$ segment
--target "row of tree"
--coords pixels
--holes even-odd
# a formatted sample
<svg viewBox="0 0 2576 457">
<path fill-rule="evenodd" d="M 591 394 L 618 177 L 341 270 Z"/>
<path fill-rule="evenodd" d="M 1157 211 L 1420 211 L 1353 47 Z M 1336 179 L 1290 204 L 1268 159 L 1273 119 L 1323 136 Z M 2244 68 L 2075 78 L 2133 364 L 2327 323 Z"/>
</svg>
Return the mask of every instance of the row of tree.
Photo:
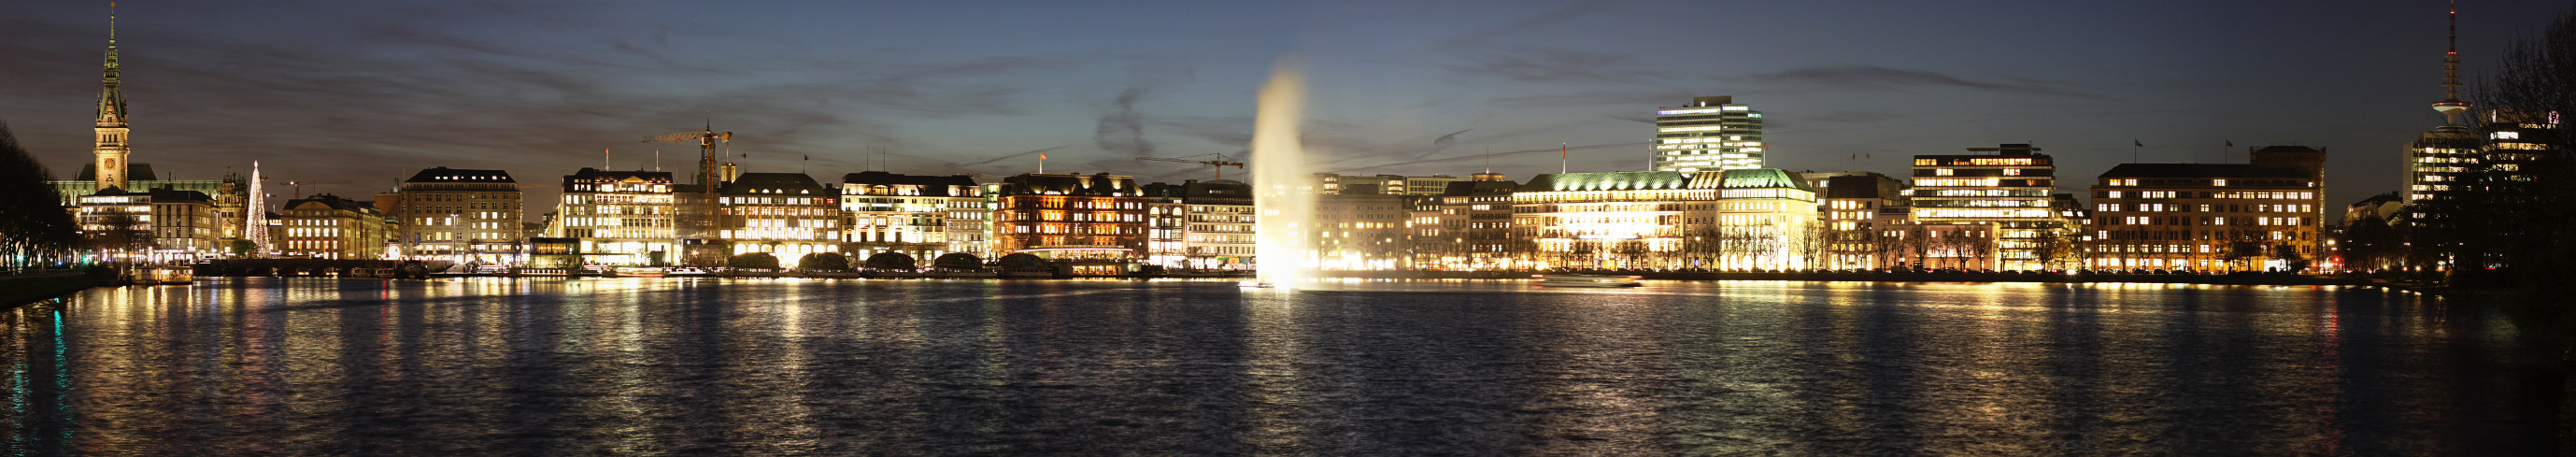
<svg viewBox="0 0 2576 457">
<path fill-rule="evenodd" d="M 48 183 L 54 179 L 52 173 L 23 148 L 5 123 L 0 123 L 0 264 L 12 269 L 20 269 L 65 263 L 77 259 L 85 244 L 77 223 Z"/>
</svg>

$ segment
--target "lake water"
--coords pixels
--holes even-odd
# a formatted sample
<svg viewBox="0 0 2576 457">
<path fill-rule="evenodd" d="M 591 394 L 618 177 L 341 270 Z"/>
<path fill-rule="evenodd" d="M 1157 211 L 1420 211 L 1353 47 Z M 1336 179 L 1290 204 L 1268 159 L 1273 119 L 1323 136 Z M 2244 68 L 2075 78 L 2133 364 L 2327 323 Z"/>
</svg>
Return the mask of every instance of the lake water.
<svg viewBox="0 0 2576 457">
<path fill-rule="evenodd" d="M 505 280 L 392 281 L 251 278 L 203 280 L 193 287 L 94 289 L 61 303 L 0 311 L 0 455 L 504 455 L 1192 454 L 1383 455 L 1387 454 L 2058 455 L 2120 454 L 2535 455 L 2558 452 L 2548 422 L 2563 383 L 2536 374 L 2546 361 L 2518 349 L 2513 328 L 2486 308 L 2367 288 L 2134 285 L 1663 282 L 1622 290 L 1535 289 L 1518 282 L 1342 282 L 1323 290 L 1236 289 L 1231 283 L 1098 281 Z"/>
</svg>

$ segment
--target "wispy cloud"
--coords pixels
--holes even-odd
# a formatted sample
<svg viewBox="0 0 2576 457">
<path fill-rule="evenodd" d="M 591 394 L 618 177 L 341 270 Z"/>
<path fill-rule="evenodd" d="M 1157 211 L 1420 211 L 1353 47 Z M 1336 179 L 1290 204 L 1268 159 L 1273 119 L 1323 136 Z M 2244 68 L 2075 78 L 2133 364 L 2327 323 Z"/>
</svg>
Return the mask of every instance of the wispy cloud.
<svg viewBox="0 0 2576 457">
<path fill-rule="evenodd" d="M 2014 79 L 2009 82 L 1978 81 L 1935 71 L 1859 65 L 1808 67 L 1776 72 L 1754 74 L 1739 79 L 1755 83 L 1810 86 L 1851 91 L 1905 91 L 1923 88 L 1960 88 L 1996 92 L 2079 97 L 2090 97 L 2085 94 L 2058 88 L 2056 84 L 2036 80 Z"/>
</svg>

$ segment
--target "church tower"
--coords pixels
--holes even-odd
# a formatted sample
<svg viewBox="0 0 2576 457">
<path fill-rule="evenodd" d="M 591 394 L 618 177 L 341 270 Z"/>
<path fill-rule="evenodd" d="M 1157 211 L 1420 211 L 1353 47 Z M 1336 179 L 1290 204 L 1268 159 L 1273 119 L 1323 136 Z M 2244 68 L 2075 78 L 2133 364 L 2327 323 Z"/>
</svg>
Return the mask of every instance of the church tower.
<svg viewBox="0 0 2576 457">
<path fill-rule="evenodd" d="M 103 90 L 99 98 L 95 123 L 95 181 L 97 191 L 112 188 L 127 189 L 130 151 L 126 118 L 126 105 L 120 91 L 119 66 L 115 38 L 115 14 L 111 11 L 109 37 L 103 73 Z"/>
</svg>

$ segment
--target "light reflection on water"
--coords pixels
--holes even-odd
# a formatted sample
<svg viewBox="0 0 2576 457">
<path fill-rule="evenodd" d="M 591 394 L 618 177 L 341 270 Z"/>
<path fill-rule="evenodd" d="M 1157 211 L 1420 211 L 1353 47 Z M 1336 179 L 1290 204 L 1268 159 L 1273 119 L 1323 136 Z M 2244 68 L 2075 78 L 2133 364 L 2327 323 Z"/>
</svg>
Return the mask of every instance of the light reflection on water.
<svg viewBox="0 0 2576 457">
<path fill-rule="evenodd" d="M 0 454 L 1114 454 L 1633 454 L 2529 454 L 2550 452 L 2541 393 L 2564 384 L 2533 375 L 2540 360 L 2514 348 L 2511 329 L 2483 308 L 2358 288 L 2023 284 L 1660 282 L 1636 289 L 1550 289 L 1487 281 L 1325 281 L 1307 290 L 1239 289 L 1226 282 L 1154 281 L 453 280 L 432 282 L 254 278 L 205 281 L 194 287 L 94 289 L 65 304 L 19 307 L 0 316 Z"/>
</svg>

